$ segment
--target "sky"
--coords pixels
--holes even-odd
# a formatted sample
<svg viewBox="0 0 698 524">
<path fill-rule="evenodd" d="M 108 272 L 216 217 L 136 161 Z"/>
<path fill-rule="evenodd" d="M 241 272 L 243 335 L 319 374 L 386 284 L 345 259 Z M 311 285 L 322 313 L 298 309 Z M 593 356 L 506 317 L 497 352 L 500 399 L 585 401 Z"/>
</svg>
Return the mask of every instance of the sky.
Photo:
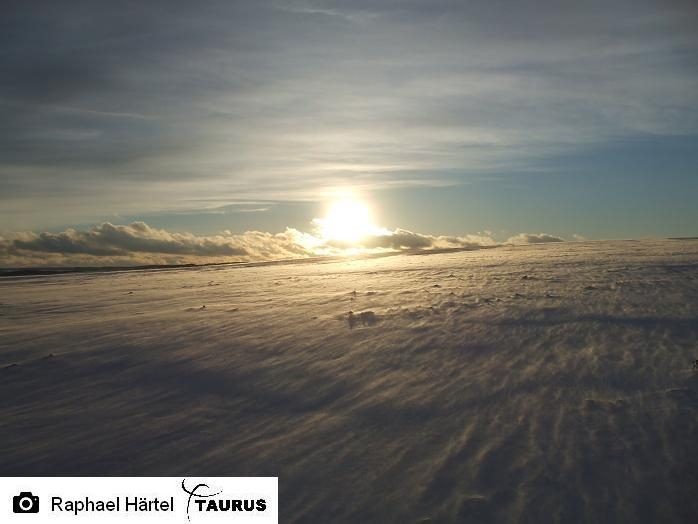
<svg viewBox="0 0 698 524">
<path fill-rule="evenodd" d="M 174 253 L 137 247 L 161 262 L 185 255 L 208 256 L 202 244 L 227 245 L 214 256 L 280 257 L 318 251 L 317 225 L 335 200 L 349 197 L 366 203 L 383 237 L 402 232 L 431 239 L 462 238 L 501 242 L 524 233 L 567 239 L 633 238 L 698 235 L 698 7 L 690 0 L 471 2 L 432 0 L 122 2 L 91 1 L 39 2 L 10 0 L 4 4 L 0 31 L 0 265 L 62 263 L 86 254 L 90 263 L 123 261 L 135 246 L 106 239 L 108 225 L 132 238 L 170 238 Z M 249 247 L 250 233 L 289 236 L 268 249 Z M 198 248 L 187 252 L 185 237 Z"/>
</svg>

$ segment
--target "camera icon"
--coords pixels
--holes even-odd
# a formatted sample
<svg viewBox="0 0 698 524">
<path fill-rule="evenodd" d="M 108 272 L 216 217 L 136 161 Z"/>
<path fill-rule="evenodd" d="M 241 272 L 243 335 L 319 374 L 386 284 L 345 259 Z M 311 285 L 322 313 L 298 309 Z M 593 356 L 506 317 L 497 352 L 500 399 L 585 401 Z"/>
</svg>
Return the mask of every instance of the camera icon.
<svg viewBox="0 0 698 524">
<path fill-rule="evenodd" d="M 18 496 L 13 496 L 13 513 L 38 513 L 39 509 L 39 497 L 34 495 L 30 492 L 20 492 Z"/>
</svg>

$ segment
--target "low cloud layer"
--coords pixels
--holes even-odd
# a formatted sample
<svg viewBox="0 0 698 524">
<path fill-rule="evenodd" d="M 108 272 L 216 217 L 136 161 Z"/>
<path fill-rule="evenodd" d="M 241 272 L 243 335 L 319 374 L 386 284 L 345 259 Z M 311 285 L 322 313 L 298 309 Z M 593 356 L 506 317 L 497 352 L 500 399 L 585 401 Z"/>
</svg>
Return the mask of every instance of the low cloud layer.
<svg viewBox="0 0 698 524">
<path fill-rule="evenodd" d="M 447 248 L 474 248 L 486 246 L 492 246 L 497 244 L 489 235 L 441 236 L 426 235 L 398 228 L 393 231 L 385 230 L 383 234 L 370 235 L 359 242 L 359 247 L 370 250 L 378 249 L 393 250 L 438 249 Z M 328 241 L 327 246 L 339 249 L 347 249 L 355 246 L 339 241 Z"/>
<path fill-rule="evenodd" d="M 121 256 L 134 252 L 157 253 L 168 255 L 223 256 L 243 256 L 248 254 L 244 248 L 232 245 L 223 237 L 199 237 L 189 234 L 170 233 L 166 231 L 154 229 L 143 222 L 135 222 L 129 225 L 114 225 L 110 223 L 104 223 L 88 231 L 81 232 L 71 229 L 55 234 L 49 233 L 31 234 L 15 239 L 14 246 L 20 250 L 51 253 L 83 254 L 95 256 Z"/>
<path fill-rule="evenodd" d="M 264 232 L 250 231 L 240 235 L 235 235 L 228 232 L 211 236 L 198 236 L 188 233 L 175 233 L 153 228 L 143 222 L 137 222 L 127 225 L 115 225 L 107 222 L 85 231 L 70 229 L 57 233 L 16 233 L 0 240 L 0 265 L 5 266 L 95 265 L 99 266 L 112 265 L 168 264 L 273 260 L 306 256 L 310 254 L 302 245 L 304 236 L 301 232 L 290 229 L 283 233 L 273 234 Z"/>
<path fill-rule="evenodd" d="M 290 228 L 281 233 L 250 231 L 240 234 L 225 231 L 217 235 L 205 236 L 173 232 L 154 228 L 143 222 L 136 222 L 126 225 L 116 225 L 106 222 L 87 230 L 68 229 L 57 233 L 20 232 L 0 237 L 0 267 L 80 266 L 130 266 L 135 265 L 267 261 L 327 255 L 341 255 L 351 249 L 354 253 L 357 249 L 369 252 L 455 248 L 474 248 L 497 245 L 496 241 L 487 234 L 456 236 L 434 236 L 398 229 L 367 237 L 355 245 L 325 240 L 317 236 Z M 558 242 L 564 239 L 545 234 L 527 234 L 523 233 L 507 240 L 507 244 Z"/>
<path fill-rule="evenodd" d="M 521 233 L 508 239 L 507 239 L 506 243 L 511 244 L 534 244 L 556 242 L 564 242 L 565 240 L 563 238 L 543 233 L 536 234 L 528 233 Z"/>
</svg>

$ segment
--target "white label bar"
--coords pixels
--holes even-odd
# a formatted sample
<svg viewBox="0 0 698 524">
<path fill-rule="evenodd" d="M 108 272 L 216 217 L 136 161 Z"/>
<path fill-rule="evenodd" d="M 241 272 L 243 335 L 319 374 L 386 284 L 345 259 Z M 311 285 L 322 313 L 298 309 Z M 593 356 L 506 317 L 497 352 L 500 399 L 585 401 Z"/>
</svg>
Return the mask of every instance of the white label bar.
<svg viewBox="0 0 698 524">
<path fill-rule="evenodd" d="M 206 523 L 267 524 L 278 524 L 278 477 L 0 477 L 0 522 L 32 524 L 51 523 L 96 523 L 100 524 L 123 523 L 133 524 L 162 522 L 188 524 Z"/>
</svg>

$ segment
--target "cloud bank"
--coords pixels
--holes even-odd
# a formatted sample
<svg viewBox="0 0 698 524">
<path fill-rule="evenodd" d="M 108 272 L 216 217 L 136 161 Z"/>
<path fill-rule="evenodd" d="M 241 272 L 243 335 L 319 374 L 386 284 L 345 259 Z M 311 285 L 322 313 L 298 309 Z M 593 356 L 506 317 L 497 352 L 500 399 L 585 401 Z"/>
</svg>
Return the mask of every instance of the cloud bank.
<svg viewBox="0 0 698 524">
<path fill-rule="evenodd" d="M 128 225 L 116 225 L 106 222 L 85 231 L 70 229 L 57 233 L 38 233 L 30 232 L 16 233 L 0 239 L 0 264 L 7 267 L 22 266 L 57 266 L 68 265 L 85 266 L 202 263 L 284 259 L 311 255 L 303 246 L 305 234 L 292 229 L 277 234 L 255 231 L 250 231 L 237 235 L 226 232 L 210 236 L 197 236 L 190 233 L 176 233 L 153 228 L 143 222 L 134 222 Z"/>
<path fill-rule="evenodd" d="M 506 243 L 511 244 L 535 244 L 555 242 L 565 242 L 563 238 L 543 233 L 534 234 L 530 233 L 520 233 L 520 234 L 513 236 L 506 240 Z"/>
<path fill-rule="evenodd" d="M 88 230 L 67 229 L 57 233 L 18 232 L 0 238 L 0 267 L 89 266 L 129 266 L 136 265 L 268 261 L 350 253 L 440 249 L 449 248 L 475 248 L 493 246 L 499 244 L 488 234 L 453 236 L 438 236 L 422 234 L 398 228 L 392 231 L 384 230 L 379 234 L 369 236 L 354 244 L 325 240 L 316 235 L 289 228 L 280 233 L 253 231 L 237 234 L 226 231 L 216 235 L 200 236 L 154 228 L 140 221 L 126 225 L 117 225 L 107 222 L 95 226 Z M 564 239 L 545 234 L 531 234 L 523 233 L 507 240 L 507 244 L 558 242 Z"/>
</svg>

